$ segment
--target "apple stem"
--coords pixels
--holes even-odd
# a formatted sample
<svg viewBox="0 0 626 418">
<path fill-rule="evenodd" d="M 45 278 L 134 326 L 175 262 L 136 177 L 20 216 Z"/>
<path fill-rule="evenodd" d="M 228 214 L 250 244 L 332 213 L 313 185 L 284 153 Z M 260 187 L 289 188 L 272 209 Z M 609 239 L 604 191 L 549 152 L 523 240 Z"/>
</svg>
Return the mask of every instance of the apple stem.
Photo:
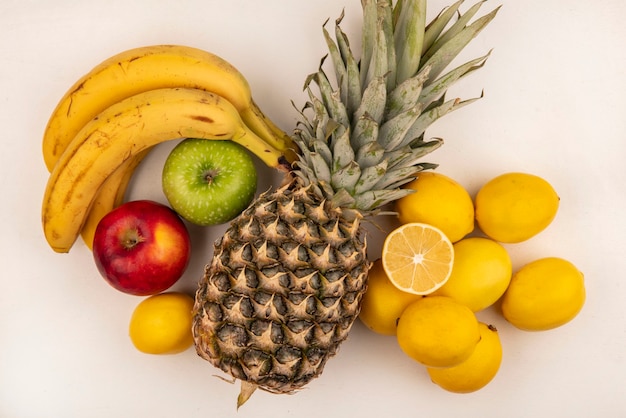
<svg viewBox="0 0 626 418">
<path fill-rule="evenodd" d="M 214 180 L 219 174 L 219 170 L 217 169 L 209 169 L 204 172 L 203 177 L 207 184 L 210 185 L 212 184 Z"/>
<path fill-rule="evenodd" d="M 133 248 L 146 240 L 144 238 L 137 229 L 132 229 L 125 234 L 122 240 L 121 244 L 125 249 L 129 250 Z"/>
</svg>

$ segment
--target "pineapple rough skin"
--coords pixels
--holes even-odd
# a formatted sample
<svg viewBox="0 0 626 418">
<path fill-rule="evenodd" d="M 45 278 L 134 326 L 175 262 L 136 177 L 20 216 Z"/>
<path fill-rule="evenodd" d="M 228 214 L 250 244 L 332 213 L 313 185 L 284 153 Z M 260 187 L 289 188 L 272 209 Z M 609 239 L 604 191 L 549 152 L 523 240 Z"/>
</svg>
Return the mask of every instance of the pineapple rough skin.
<svg viewBox="0 0 626 418">
<path fill-rule="evenodd" d="M 219 368 L 236 378 L 273 393 L 289 393 L 302 387 L 321 373 L 327 360 L 336 353 L 340 343 L 345 340 L 359 312 L 360 301 L 366 289 L 366 278 L 370 265 L 366 257 L 366 243 L 358 217 L 348 222 L 341 215 L 341 210 L 325 208 L 326 202 L 298 184 L 300 180 L 296 177 L 292 182 L 270 193 L 265 193 L 234 222 L 221 240 L 215 244 L 215 254 L 197 291 L 193 332 L 198 354 Z"/>
</svg>

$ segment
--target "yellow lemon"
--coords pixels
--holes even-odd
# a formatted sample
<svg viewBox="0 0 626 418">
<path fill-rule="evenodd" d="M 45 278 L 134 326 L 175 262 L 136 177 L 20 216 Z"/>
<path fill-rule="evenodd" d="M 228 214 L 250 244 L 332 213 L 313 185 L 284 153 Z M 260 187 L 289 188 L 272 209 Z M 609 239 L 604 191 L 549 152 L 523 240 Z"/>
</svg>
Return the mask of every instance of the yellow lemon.
<svg viewBox="0 0 626 418">
<path fill-rule="evenodd" d="M 441 286 L 448 280 L 452 267 L 454 255 L 452 244 L 442 231 L 430 225 L 419 223 L 408 223 L 397 228 L 387 235 L 382 247 L 382 261 L 383 267 L 390 281 L 400 290 L 419 295 L 429 294 Z"/>
<path fill-rule="evenodd" d="M 448 368 L 427 368 L 427 371 L 432 381 L 444 389 L 451 392 L 458 393 L 468 393 L 476 391 L 486 386 L 496 375 L 500 367 L 502 359 L 502 345 L 496 328 L 483 323 L 479 323 L 479 328 L 481 337 L 475 349 L 468 359 L 456 366 Z"/>
<path fill-rule="evenodd" d="M 426 366 L 438 368 L 455 366 L 468 359 L 476 347 L 480 339 L 480 332 L 476 317 L 470 309 L 448 297 L 438 296 L 428 296 L 411 303 L 402 313 L 398 322 L 397 331 L 397 339 L 400 347 L 409 357 Z"/>
<path fill-rule="evenodd" d="M 139 303 L 132 314 L 129 327 L 129 334 L 132 342 L 139 351 L 150 354 L 172 354 L 184 351 L 194 343 L 191 331 L 192 323 L 192 311 L 194 299 L 187 294 L 176 292 L 169 292 L 150 296 Z"/>
<path fill-rule="evenodd" d="M 569 261 L 556 257 L 549 257 L 534 261 L 524 266 L 513 276 L 510 284 L 502 299 L 502 314 L 509 322 L 518 328 L 530 331 L 548 330 L 562 325 L 573 319 L 583 307 L 586 296 L 584 281 L 584 275 Z"/>
<path fill-rule="evenodd" d="M 390 282 L 383 268 L 381 259 L 377 259 L 374 263 L 368 274 L 368 288 L 361 301 L 361 310 L 359 316 L 360 320 L 370 329 L 377 333 L 384 335 L 396 335 L 396 330 L 397 322 L 403 310 L 412 302 L 422 297 L 411 293 L 405 292 L 400 290 Z"/>
<path fill-rule="evenodd" d="M 440 229 L 453 243 L 459 240 L 474 230 L 474 210 L 472 198 L 466 190 L 455 180 L 445 175 L 434 172 L 421 172 L 416 179 L 406 185 L 405 188 L 414 189 L 413 193 L 396 201 L 395 206 L 400 222 L 404 224 L 415 222 L 430 224 Z"/>
<path fill-rule="evenodd" d="M 435 295 L 448 296 L 465 305 L 475 312 L 485 309 L 495 303 L 505 292 L 510 282 L 512 274 L 512 264 L 509 254 L 502 245 L 488 238 L 476 237 L 470 237 L 454 243 L 454 260 L 451 274 L 447 282 L 432 294 Z"/>
<path fill-rule="evenodd" d="M 556 215 L 559 205 L 559 197 L 549 182 L 538 176 L 525 173 L 507 173 L 496 177 L 483 185 L 476 195 L 475 202 L 475 215 L 479 228 L 488 236 L 497 241 L 505 243 L 516 243 L 524 241 L 534 236 L 545 229 L 552 221 Z"/>
</svg>

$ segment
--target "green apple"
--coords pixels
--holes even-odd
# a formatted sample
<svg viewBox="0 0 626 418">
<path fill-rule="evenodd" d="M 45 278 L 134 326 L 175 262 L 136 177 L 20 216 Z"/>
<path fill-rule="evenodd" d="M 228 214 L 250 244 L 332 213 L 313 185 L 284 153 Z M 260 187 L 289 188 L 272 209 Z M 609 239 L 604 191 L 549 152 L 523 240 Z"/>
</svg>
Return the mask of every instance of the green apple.
<svg viewBox="0 0 626 418">
<path fill-rule="evenodd" d="M 233 219 L 247 207 L 255 196 L 257 185 L 257 173 L 252 159 L 249 153 L 243 146 L 231 141 L 196 139 L 189 138 L 176 145 L 167 158 L 163 168 L 162 179 L 163 191 L 171 207 L 182 217 L 192 223 L 203 226 L 222 224 Z"/>
</svg>

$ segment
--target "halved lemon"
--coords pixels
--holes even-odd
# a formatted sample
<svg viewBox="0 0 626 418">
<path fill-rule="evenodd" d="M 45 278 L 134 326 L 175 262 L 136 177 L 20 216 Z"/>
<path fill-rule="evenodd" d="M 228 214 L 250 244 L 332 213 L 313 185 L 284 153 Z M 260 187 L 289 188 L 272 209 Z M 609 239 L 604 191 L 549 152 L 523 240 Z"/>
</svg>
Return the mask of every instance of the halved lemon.
<svg viewBox="0 0 626 418">
<path fill-rule="evenodd" d="M 451 274 L 454 256 L 453 246 L 449 238 L 439 229 L 428 224 L 420 223 L 407 223 L 395 229 L 386 237 L 382 251 L 382 259 L 383 267 L 391 282 L 398 288 L 406 292 L 421 295 L 428 295 L 445 284 Z"/>
</svg>

